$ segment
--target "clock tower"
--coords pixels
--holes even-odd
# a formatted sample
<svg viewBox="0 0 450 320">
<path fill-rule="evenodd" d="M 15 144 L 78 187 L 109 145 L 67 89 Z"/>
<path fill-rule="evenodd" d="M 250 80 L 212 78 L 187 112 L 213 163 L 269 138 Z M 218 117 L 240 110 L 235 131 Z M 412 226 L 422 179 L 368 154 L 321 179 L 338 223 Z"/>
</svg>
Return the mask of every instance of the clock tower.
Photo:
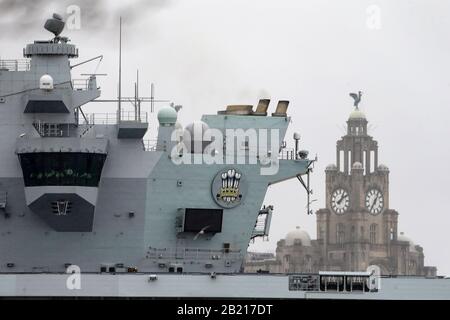
<svg viewBox="0 0 450 320">
<path fill-rule="evenodd" d="M 386 269 L 384 273 L 390 273 L 389 269 L 393 268 L 396 263 L 389 258 L 393 254 L 390 244 L 397 239 L 397 230 L 398 212 L 389 208 L 389 170 L 386 166 L 378 164 L 378 143 L 367 133 L 367 126 L 368 122 L 364 113 L 360 110 L 355 101 L 355 108 L 351 113 L 347 121 L 347 133 L 336 143 L 336 163 L 326 167 L 326 208 L 317 211 L 317 234 L 321 247 L 322 264 L 325 269 L 332 269 L 356 271 L 365 270 L 371 264 L 381 265 Z"/>
<path fill-rule="evenodd" d="M 304 272 L 308 273 L 323 271 L 366 271 L 369 266 L 377 265 L 383 275 L 414 275 L 435 276 L 437 268 L 433 266 L 425 266 L 423 248 L 401 232 L 398 232 L 398 213 L 389 207 L 389 168 L 378 163 L 378 144 L 367 132 L 367 120 L 365 115 L 358 107 L 361 97 L 361 92 L 349 94 L 355 101 L 354 108 L 347 121 L 347 133 L 336 142 L 336 163 L 327 166 L 325 170 L 326 176 L 325 186 L 326 190 L 325 207 L 316 212 L 317 222 L 317 239 L 311 239 L 308 233 L 299 227 L 288 233 L 285 238 L 278 241 L 275 259 L 264 261 L 247 261 L 245 268 L 247 272 L 255 272 L 262 269 L 271 272 Z"/>
</svg>

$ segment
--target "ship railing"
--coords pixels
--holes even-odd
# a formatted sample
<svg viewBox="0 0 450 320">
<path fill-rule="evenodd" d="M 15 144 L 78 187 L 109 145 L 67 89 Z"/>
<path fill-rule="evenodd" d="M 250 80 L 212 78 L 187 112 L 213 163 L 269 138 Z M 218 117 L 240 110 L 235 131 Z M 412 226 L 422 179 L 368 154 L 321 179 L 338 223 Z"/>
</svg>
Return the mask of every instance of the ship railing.
<svg viewBox="0 0 450 320">
<path fill-rule="evenodd" d="M 91 114 L 86 114 L 86 118 L 88 119 L 87 123 L 85 119 L 81 119 L 85 121 L 81 124 L 85 124 L 96 125 L 94 124 L 110 125 L 117 124 L 117 114 L 115 113 L 89 113 Z"/>
<path fill-rule="evenodd" d="M 278 157 L 281 160 L 295 160 L 297 159 L 295 150 L 293 149 L 289 149 L 285 148 L 281 150 Z"/>
<path fill-rule="evenodd" d="M 157 140 L 155 139 L 144 139 L 143 142 L 144 150 L 147 151 L 158 151 L 157 146 Z"/>
<path fill-rule="evenodd" d="M 69 137 L 71 132 L 71 124 L 67 123 L 49 123 L 41 121 L 37 121 L 32 124 L 41 137 Z"/>
<path fill-rule="evenodd" d="M 133 122 L 144 123 L 148 123 L 148 116 L 147 112 L 143 112 L 129 111 L 121 110 L 120 116 L 119 119 L 120 122 Z"/>
<path fill-rule="evenodd" d="M 30 60 L 28 59 L 7 59 L 5 60 L 0 60 L 0 71 L 4 70 L 9 71 L 29 71 L 30 69 Z"/>
<path fill-rule="evenodd" d="M 148 259 L 174 259 L 197 260 L 221 260 L 225 256 L 227 260 L 239 259 L 242 258 L 242 253 L 238 250 L 225 249 L 223 250 L 216 250 L 196 248 L 161 248 L 163 249 L 155 248 L 150 248 L 147 254 Z"/>
<path fill-rule="evenodd" d="M 86 114 L 87 122 L 85 118 L 80 118 L 81 122 L 80 124 L 87 124 L 96 125 L 94 124 L 111 125 L 118 124 L 119 120 L 118 113 L 89 113 L 91 114 Z M 120 122 L 130 122 L 147 123 L 148 119 L 148 115 L 147 112 L 142 112 L 139 114 L 137 114 L 133 111 L 122 111 L 121 113 Z"/>
<path fill-rule="evenodd" d="M 73 90 L 81 91 L 88 90 L 89 88 L 89 83 L 90 79 L 88 78 L 86 79 L 72 79 L 72 84 Z"/>
</svg>

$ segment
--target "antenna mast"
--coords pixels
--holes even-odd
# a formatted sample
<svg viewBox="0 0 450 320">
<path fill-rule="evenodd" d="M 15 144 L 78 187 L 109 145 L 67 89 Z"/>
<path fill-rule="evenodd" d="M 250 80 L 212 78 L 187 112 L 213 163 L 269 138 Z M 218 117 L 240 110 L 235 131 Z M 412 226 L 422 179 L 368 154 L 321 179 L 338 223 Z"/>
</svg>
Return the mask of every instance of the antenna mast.
<svg viewBox="0 0 450 320">
<path fill-rule="evenodd" d="M 151 93 L 150 97 L 151 109 L 150 109 L 153 114 L 154 110 L 154 85 L 155 84 L 151 83 Z"/>
<path fill-rule="evenodd" d="M 120 122 L 121 116 L 121 59 L 122 39 L 122 17 L 120 17 L 119 30 L 119 78 L 118 97 L 118 122 Z"/>
</svg>

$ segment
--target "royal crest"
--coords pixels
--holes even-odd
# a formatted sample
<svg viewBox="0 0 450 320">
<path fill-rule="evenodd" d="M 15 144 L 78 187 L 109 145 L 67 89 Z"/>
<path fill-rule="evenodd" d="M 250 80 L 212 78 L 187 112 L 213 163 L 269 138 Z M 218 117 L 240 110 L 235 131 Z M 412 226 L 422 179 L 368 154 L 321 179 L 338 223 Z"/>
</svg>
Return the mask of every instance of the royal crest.
<svg viewBox="0 0 450 320">
<path fill-rule="evenodd" d="M 223 207 L 228 208 L 234 207 L 241 203 L 243 195 L 242 173 L 234 169 L 226 169 L 218 173 L 215 178 L 212 185 L 212 193 L 215 200 L 219 205 Z"/>
</svg>

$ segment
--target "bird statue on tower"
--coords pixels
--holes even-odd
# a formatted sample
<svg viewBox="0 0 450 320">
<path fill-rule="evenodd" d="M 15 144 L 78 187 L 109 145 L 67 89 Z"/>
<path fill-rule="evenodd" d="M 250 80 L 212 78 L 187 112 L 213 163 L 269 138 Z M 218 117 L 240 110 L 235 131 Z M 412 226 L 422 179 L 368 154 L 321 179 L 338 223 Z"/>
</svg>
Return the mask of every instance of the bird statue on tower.
<svg viewBox="0 0 450 320">
<path fill-rule="evenodd" d="M 358 108 L 358 104 L 359 104 L 361 100 L 362 92 L 360 91 L 358 91 L 358 94 L 354 93 L 352 93 L 348 94 L 354 99 L 354 105 L 357 110 Z"/>
</svg>

